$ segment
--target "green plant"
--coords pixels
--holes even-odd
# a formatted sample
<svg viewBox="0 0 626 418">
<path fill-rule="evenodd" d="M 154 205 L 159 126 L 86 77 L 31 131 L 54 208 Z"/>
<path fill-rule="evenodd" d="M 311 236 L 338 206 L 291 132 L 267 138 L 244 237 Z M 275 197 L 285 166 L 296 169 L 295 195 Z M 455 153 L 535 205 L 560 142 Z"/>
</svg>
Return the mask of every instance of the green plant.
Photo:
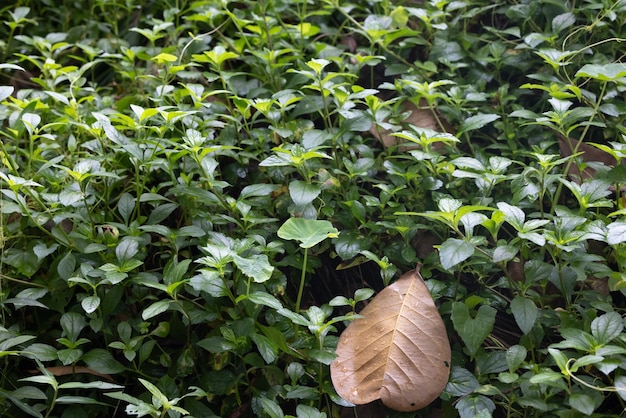
<svg viewBox="0 0 626 418">
<path fill-rule="evenodd" d="M 371 296 L 417 264 L 446 326 L 452 349 L 451 380 L 431 407 L 448 416 L 620 416 L 624 410 L 624 268 L 626 264 L 623 184 L 626 67 L 621 63 L 625 1 L 422 2 L 277 0 L 252 2 L 100 0 L 81 10 L 71 2 L 23 1 L 2 6 L 0 82 L 0 414 L 4 416 L 257 416 L 336 417 L 353 407 L 335 393 L 328 373 L 340 333 Z"/>
</svg>

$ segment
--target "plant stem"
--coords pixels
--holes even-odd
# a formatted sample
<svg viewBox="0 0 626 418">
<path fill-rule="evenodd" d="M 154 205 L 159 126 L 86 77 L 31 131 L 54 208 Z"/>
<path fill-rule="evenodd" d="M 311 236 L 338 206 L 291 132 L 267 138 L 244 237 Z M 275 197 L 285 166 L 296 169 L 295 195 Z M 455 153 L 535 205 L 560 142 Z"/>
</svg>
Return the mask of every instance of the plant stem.
<svg viewBox="0 0 626 418">
<path fill-rule="evenodd" d="M 296 302 L 295 311 L 297 314 L 300 310 L 301 301 L 304 289 L 305 280 L 306 274 L 306 270 L 308 255 L 308 248 L 305 248 L 304 253 L 303 265 L 301 275 L 300 283 L 297 297 Z"/>
</svg>

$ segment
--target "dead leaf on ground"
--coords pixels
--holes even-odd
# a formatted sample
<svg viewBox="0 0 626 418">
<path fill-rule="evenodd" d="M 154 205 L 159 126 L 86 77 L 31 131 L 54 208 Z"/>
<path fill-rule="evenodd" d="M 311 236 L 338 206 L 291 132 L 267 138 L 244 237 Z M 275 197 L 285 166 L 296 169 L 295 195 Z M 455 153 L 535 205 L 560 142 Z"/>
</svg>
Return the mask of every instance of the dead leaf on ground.
<svg viewBox="0 0 626 418">
<path fill-rule="evenodd" d="M 104 374 L 90 368 L 82 366 L 52 366 L 45 369 L 57 377 L 61 376 L 77 374 L 89 374 L 100 377 L 108 381 L 113 382 L 113 378 L 109 374 Z M 31 373 L 39 373 L 41 370 L 32 370 Z"/>
<path fill-rule="evenodd" d="M 422 99 L 417 107 L 413 102 L 407 100 L 402 103 L 400 110 L 403 112 L 410 112 L 409 116 L 401 122 L 404 125 L 412 125 L 416 127 L 428 129 L 439 132 L 444 132 L 453 133 L 452 129 L 447 122 L 440 117 L 439 118 L 445 129 L 442 129 L 439 122 L 431 110 L 428 106 L 426 101 Z M 369 132 L 382 143 L 386 148 L 397 145 L 404 141 L 393 135 L 393 131 L 380 128 L 373 124 Z M 402 150 L 414 149 L 418 147 L 417 144 L 406 144 L 401 146 Z M 433 145 L 436 149 L 437 144 Z"/>
<path fill-rule="evenodd" d="M 616 159 L 608 153 L 591 145 L 584 143 L 579 144 L 577 152 L 583 154 L 581 155 L 583 162 L 587 163 L 592 162 L 599 162 L 608 167 L 615 167 L 617 163 Z M 571 164 L 568 171 L 568 177 L 573 181 L 579 184 L 586 179 L 591 178 L 595 178 L 596 172 L 594 168 L 588 166 L 581 172 L 575 164 Z M 572 155 L 578 141 L 559 135 L 559 147 L 561 156 L 568 157 Z M 614 187 L 612 185 L 610 189 L 614 191 Z"/>
<path fill-rule="evenodd" d="M 414 411 L 425 407 L 438 397 L 447 384 L 450 370 L 451 351 L 444 324 L 427 287 L 416 269 L 405 274 L 398 280 L 380 292 L 360 313 L 363 317 L 353 321 L 341 335 L 336 352 L 338 356 L 331 365 L 331 378 L 339 396 L 355 404 L 364 404 L 380 399 L 387 407 L 400 411 Z"/>
</svg>

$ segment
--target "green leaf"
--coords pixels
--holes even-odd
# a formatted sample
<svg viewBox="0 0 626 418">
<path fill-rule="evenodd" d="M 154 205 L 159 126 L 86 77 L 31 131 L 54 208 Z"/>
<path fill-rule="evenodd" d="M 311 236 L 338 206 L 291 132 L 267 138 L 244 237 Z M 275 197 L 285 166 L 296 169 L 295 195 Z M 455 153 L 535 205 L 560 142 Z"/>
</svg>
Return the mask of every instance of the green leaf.
<svg viewBox="0 0 626 418">
<path fill-rule="evenodd" d="M 330 61 L 329 61 L 325 59 L 312 59 L 305 64 L 310 67 L 319 77 L 326 66 L 330 64 Z"/>
<path fill-rule="evenodd" d="M 265 292 L 253 292 L 248 295 L 248 299 L 253 303 L 270 307 L 271 308 L 277 310 L 282 308 L 282 304 L 279 300 L 270 294 Z"/>
<path fill-rule="evenodd" d="M 118 262 L 121 264 L 133 258 L 139 251 L 139 243 L 135 239 L 129 238 L 123 238 L 120 242 L 116 248 L 115 251 Z"/>
<path fill-rule="evenodd" d="M 390 16 L 394 25 L 399 28 L 402 28 L 406 26 L 409 19 L 409 14 L 403 6 L 399 6 L 394 8 L 394 9 L 390 14 Z"/>
<path fill-rule="evenodd" d="M 326 413 L 318 411 L 317 409 L 303 404 L 299 404 L 296 409 L 297 418 L 325 418 L 327 417 Z"/>
<path fill-rule="evenodd" d="M 519 208 L 515 206 L 509 204 L 505 202 L 498 202 L 497 205 L 498 209 L 504 213 L 506 221 L 509 223 L 518 231 L 522 230 L 524 224 L 525 218 L 525 213 Z"/>
<path fill-rule="evenodd" d="M 340 258 L 344 260 L 349 260 L 357 256 L 360 252 L 369 249 L 373 240 L 355 231 L 347 231 L 343 230 L 333 242 L 335 247 L 335 250 Z"/>
<path fill-rule="evenodd" d="M 560 342 L 552 344 L 551 346 L 557 348 L 573 348 L 580 351 L 589 352 L 593 351 L 598 344 L 595 337 L 581 329 L 575 328 L 560 328 L 559 331 L 564 340 Z"/>
<path fill-rule="evenodd" d="M 607 227 L 607 243 L 610 245 L 616 245 L 621 243 L 626 242 L 626 221 L 617 221 L 610 223 Z"/>
<path fill-rule="evenodd" d="M 61 404 L 83 404 L 108 406 L 108 404 L 98 401 L 90 397 L 81 396 L 77 396 L 61 396 L 56 399 L 56 403 Z"/>
<path fill-rule="evenodd" d="M 529 381 L 533 384 L 549 384 L 555 386 L 565 386 L 563 380 L 563 374 L 552 370 L 546 370 L 532 376 Z"/>
<path fill-rule="evenodd" d="M 465 119 L 461 124 L 458 134 L 459 136 L 463 133 L 470 131 L 479 129 L 488 124 L 500 118 L 500 116 L 496 114 L 478 114 Z"/>
<path fill-rule="evenodd" d="M 523 296 L 517 295 L 511 302 L 510 307 L 516 322 L 524 334 L 528 334 L 532 329 L 538 316 L 538 309 L 532 300 Z"/>
<path fill-rule="evenodd" d="M 136 200 L 131 194 L 127 193 L 123 193 L 119 199 L 117 209 L 125 223 L 128 223 L 136 205 Z"/>
<path fill-rule="evenodd" d="M 327 238 L 334 238 L 338 237 L 339 232 L 329 221 L 323 220 L 316 220 L 301 218 L 290 218 L 281 226 L 277 232 L 278 236 L 283 239 L 299 241 L 302 248 L 310 248 Z"/>
<path fill-rule="evenodd" d="M 593 399 L 589 396 L 585 394 L 572 394 L 568 400 L 569 405 L 574 409 L 586 416 L 591 416 L 595 410 L 595 403 Z"/>
<path fill-rule="evenodd" d="M 137 378 L 140 382 L 153 396 L 162 406 L 170 406 L 170 403 L 167 397 L 163 394 L 159 388 L 150 382 L 141 378 Z"/>
<path fill-rule="evenodd" d="M 159 64 L 170 63 L 177 61 L 179 59 L 175 55 L 167 53 L 161 53 L 151 58 L 151 60 L 155 61 Z"/>
<path fill-rule="evenodd" d="M 440 262 L 444 269 L 449 269 L 465 260 L 474 254 L 475 249 L 473 245 L 466 241 L 454 238 L 449 238 L 442 243 L 439 249 Z"/>
<path fill-rule="evenodd" d="M 551 347 L 547 348 L 550 354 L 554 359 L 556 364 L 559 369 L 564 375 L 567 373 L 568 367 L 568 359 L 566 355 L 562 352 L 561 351 Z"/>
<path fill-rule="evenodd" d="M 290 387 L 286 395 L 286 399 L 319 399 L 319 392 L 316 388 L 305 386 L 296 385 Z"/>
<path fill-rule="evenodd" d="M 320 28 L 311 24 L 312 23 L 304 22 L 296 25 L 296 29 L 301 35 L 303 37 L 307 38 L 315 35 L 320 32 Z"/>
<path fill-rule="evenodd" d="M 575 24 L 576 22 L 576 18 L 574 14 L 570 12 L 565 13 L 555 16 L 552 20 L 552 29 L 554 33 L 559 33 L 565 29 Z"/>
<path fill-rule="evenodd" d="M 493 263 L 497 263 L 509 261 L 514 259 L 518 252 L 518 248 L 513 246 L 507 245 L 502 245 L 495 248 L 493 255 Z"/>
<path fill-rule="evenodd" d="M 614 385 L 619 396 L 624 400 L 626 400 L 626 376 L 617 376 L 614 381 Z"/>
<path fill-rule="evenodd" d="M 7 98 L 13 94 L 14 88 L 13 86 L 0 86 L 0 102 L 4 101 Z"/>
<path fill-rule="evenodd" d="M 350 303 L 349 299 L 344 296 L 336 296 L 327 303 L 331 306 L 345 306 L 350 305 Z"/>
<path fill-rule="evenodd" d="M 303 326 L 307 326 L 310 325 L 310 321 L 308 321 L 305 317 L 286 308 L 282 308 L 278 310 L 277 309 L 277 313 L 291 320 L 294 324 Z"/>
<path fill-rule="evenodd" d="M 26 335 L 23 335 L 14 337 L 5 340 L 0 343 L 0 351 L 7 351 L 8 349 L 24 343 L 31 340 L 37 338 L 34 336 Z"/>
<path fill-rule="evenodd" d="M 507 349 L 506 354 L 506 359 L 508 367 L 510 372 L 513 372 L 519 368 L 524 361 L 527 355 L 527 350 L 524 346 L 520 345 L 513 345 Z"/>
<path fill-rule="evenodd" d="M 454 366 L 452 368 L 450 378 L 445 390 L 449 394 L 456 397 L 462 397 L 471 393 L 478 388 L 480 384 L 474 375 L 465 368 Z"/>
<path fill-rule="evenodd" d="M 149 306 L 142 312 L 142 316 L 143 320 L 147 320 L 160 314 L 168 310 L 170 306 L 174 301 L 170 300 L 161 300 L 163 301 L 158 301 L 154 303 Z"/>
<path fill-rule="evenodd" d="M 130 395 L 126 394 L 122 392 L 112 392 L 110 393 L 105 393 L 105 395 L 110 397 L 114 399 L 121 400 L 127 402 L 132 405 L 144 405 L 152 409 L 150 410 L 153 414 L 153 416 L 158 416 L 160 412 L 151 406 L 136 398 Z M 149 415 L 148 413 L 145 415 Z"/>
<path fill-rule="evenodd" d="M 76 267 L 76 260 L 71 251 L 68 251 L 59 262 L 57 266 L 57 271 L 60 277 L 65 280 L 69 279 L 73 274 Z"/>
<path fill-rule="evenodd" d="M 576 373 L 580 368 L 585 367 L 591 365 L 596 365 L 600 363 L 604 360 L 604 357 L 597 355 L 587 355 L 580 357 L 574 361 L 570 368 L 571 373 Z"/>
<path fill-rule="evenodd" d="M 252 255 L 250 258 L 245 258 L 233 253 L 233 260 L 235 264 L 247 277 L 251 277 L 256 283 L 262 283 L 270 279 L 275 267 L 270 265 L 267 255 L 263 254 Z"/>
<path fill-rule="evenodd" d="M 251 336 L 252 341 L 254 342 L 258 349 L 266 364 L 272 364 L 276 359 L 278 355 L 278 346 L 272 342 L 269 338 L 263 335 L 254 332 Z"/>
<path fill-rule="evenodd" d="M 459 413 L 460 418 L 491 418 L 492 413 L 495 409 L 495 404 L 490 399 L 483 395 L 470 395 L 462 398 L 458 401 L 455 407 Z"/>
<path fill-rule="evenodd" d="M 109 351 L 99 348 L 94 348 L 83 355 L 81 358 L 87 365 L 90 368 L 104 374 L 118 374 L 123 372 L 126 368 L 121 363 L 117 361 Z"/>
<path fill-rule="evenodd" d="M 44 375 L 38 375 L 25 378 L 19 379 L 19 381 L 37 383 L 46 384 L 56 388 L 58 384 L 54 376 L 50 375 L 42 374 Z"/>
<path fill-rule="evenodd" d="M 249 198 L 250 197 L 267 197 L 273 192 L 277 190 L 280 186 L 269 184 L 252 184 L 244 187 L 241 191 L 239 197 L 240 200 Z"/>
<path fill-rule="evenodd" d="M 357 289 L 354 294 L 354 301 L 358 302 L 366 300 L 370 298 L 375 292 L 373 289 L 367 288 L 360 288 L 362 289 Z"/>
<path fill-rule="evenodd" d="M 491 332 L 495 323 L 495 317 L 497 310 L 487 305 L 482 305 L 477 312 L 475 318 L 471 318 L 469 309 L 467 305 L 461 302 L 454 302 L 452 308 L 452 314 L 451 316 L 454 328 L 457 332 L 465 344 L 468 351 L 471 356 L 475 355 L 483 342 Z"/>
<path fill-rule="evenodd" d="M 75 312 L 67 312 L 62 315 L 60 322 L 61 327 L 66 337 L 72 342 L 76 342 L 80 333 L 87 325 L 86 321 L 83 315 Z"/>
<path fill-rule="evenodd" d="M 34 343 L 25 348 L 23 352 L 26 357 L 30 357 L 35 358 L 41 361 L 53 361 L 58 360 L 57 351 L 55 348 L 49 345 L 40 343 Z"/>
<path fill-rule="evenodd" d="M 92 382 L 69 382 L 61 384 L 57 387 L 60 389 L 97 389 L 101 390 L 122 389 L 125 387 L 120 385 L 101 381 L 94 381 Z"/>
<path fill-rule="evenodd" d="M 62 349 L 57 352 L 59 360 L 61 361 L 63 365 L 67 365 L 72 364 L 76 362 L 80 359 L 84 352 L 80 349 L 73 348 L 71 349 Z"/>
<path fill-rule="evenodd" d="M 96 296 L 88 296 L 81 301 L 81 305 L 85 312 L 89 314 L 89 313 L 93 313 L 100 305 L 101 300 L 100 297 Z"/>
<path fill-rule="evenodd" d="M 22 67 L 15 64 L 5 63 L 0 63 L 0 69 L 9 69 L 25 71 Z M 25 8 L 20 7 L 15 9 L 16 11 L 20 9 L 26 9 L 30 10 L 30 8 L 23 7 Z"/>
<path fill-rule="evenodd" d="M 591 333 L 596 339 L 598 344 L 604 345 L 619 337 L 624 329 L 624 325 L 623 320 L 620 314 L 616 312 L 608 312 L 594 319 L 591 324 Z"/>
<path fill-rule="evenodd" d="M 260 402 L 261 410 L 271 418 L 284 418 L 284 414 L 278 403 L 270 399 L 263 397 L 259 398 L 255 398 Z"/>
<path fill-rule="evenodd" d="M 577 77 L 585 77 L 595 79 L 602 81 L 615 81 L 620 79 L 626 77 L 626 64 L 620 63 L 611 63 L 602 65 L 598 64 L 586 64 L 574 75 Z"/>
<path fill-rule="evenodd" d="M 298 180 L 293 180 L 289 185 L 289 192 L 290 196 L 295 204 L 304 206 L 312 202 L 321 192 L 321 188 L 318 186 Z"/>
<path fill-rule="evenodd" d="M 195 291 L 203 291 L 215 298 L 225 297 L 229 295 L 229 290 L 227 285 L 224 280 L 220 275 L 218 271 L 206 269 L 201 269 L 199 274 L 190 279 L 189 284 Z"/>
<path fill-rule="evenodd" d="M 21 399 L 39 399 L 46 400 L 47 398 L 44 393 L 43 398 L 38 398 L 27 396 L 23 396 L 18 392 L 25 387 L 21 387 L 12 392 L 7 392 L 1 389 L 0 390 L 0 396 L 7 399 L 17 406 L 21 410 L 27 414 L 32 417 L 39 418 L 44 418 L 42 414 L 35 408 L 22 401 Z M 28 386 L 25 388 L 39 389 L 32 387 Z"/>
</svg>

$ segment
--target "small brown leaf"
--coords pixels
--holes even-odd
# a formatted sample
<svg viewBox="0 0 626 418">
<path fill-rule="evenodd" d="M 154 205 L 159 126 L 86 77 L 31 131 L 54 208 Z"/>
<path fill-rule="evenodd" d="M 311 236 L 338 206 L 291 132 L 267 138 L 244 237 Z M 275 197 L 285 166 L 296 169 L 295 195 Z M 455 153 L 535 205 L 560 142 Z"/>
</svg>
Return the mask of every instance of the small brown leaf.
<svg viewBox="0 0 626 418">
<path fill-rule="evenodd" d="M 452 133 L 452 129 L 444 119 L 439 116 L 439 122 L 432 111 L 428 106 L 426 100 L 422 99 L 419 103 L 419 107 L 409 101 L 405 101 L 400 108 L 402 112 L 410 112 L 407 118 L 401 122 L 404 125 L 412 125 L 421 128 L 431 129 L 435 131 L 442 132 L 443 130 L 440 125 L 440 121 L 443 124 L 446 132 Z M 370 133 L 380 141 L 386 147 L 394 146 L 399 144 L 398 137 L 392 135 L 391 131 L 380 129 L 375 125 L 371 126 Z M 417 144 L 406 144 L 399 147 L 403 150 L 418 148 Z M 434 144 L 435 148 L 438 145 Z"/>
<path fill-rule="evenodd" d="M 336 352 L 338 356 L 331 365 L 331 378 L 339 396 L 355 404 L 364 404 L 380 399 L 387 407 L 400 411 L 414 411 L 425 407 L 438 397 L 447 384 L 450 369 L 451 351 L 444 324 L 431 296 L 418 271 L 414 270 L 405 274 L 398 280 L 380 292 L 361 312 L 362 318 L 354 320 L 341 335 Z"/>
<path fill-rule="evenodd" d="M 617 163 L 614 157 L 604 151 L 583 142 L 578 145 L 577 151 L 582 153 L 582 159 L 585 163 L 590 162 L 600 162 L 609 167 L 614 167 Z M 585 179 L 590 178 L 595 178 L 596 173 L 594 169 L 590 167 L 586 167 L 581 173 L 576 164 L 571 164 L 568 173 L 569 178 L 573 181 L 579 184 Z M 567 157 L 573 155 L 573 151 L 576 147 L 578 141 L 559 135 L 559 147 L 562 156 Z"/>
<path fill-rule="evenodd" d="M 110 382 L 114 381 L 110 375 L 101 373 L 95 370 L 82 366 L 52 366 L 45 369 L 57 377 L 61 376 L 77 374 L 89 374 L 103 378 Z M 31 370 L 30 373 L 39 373 L 41 370 Z"/>
</svg>

